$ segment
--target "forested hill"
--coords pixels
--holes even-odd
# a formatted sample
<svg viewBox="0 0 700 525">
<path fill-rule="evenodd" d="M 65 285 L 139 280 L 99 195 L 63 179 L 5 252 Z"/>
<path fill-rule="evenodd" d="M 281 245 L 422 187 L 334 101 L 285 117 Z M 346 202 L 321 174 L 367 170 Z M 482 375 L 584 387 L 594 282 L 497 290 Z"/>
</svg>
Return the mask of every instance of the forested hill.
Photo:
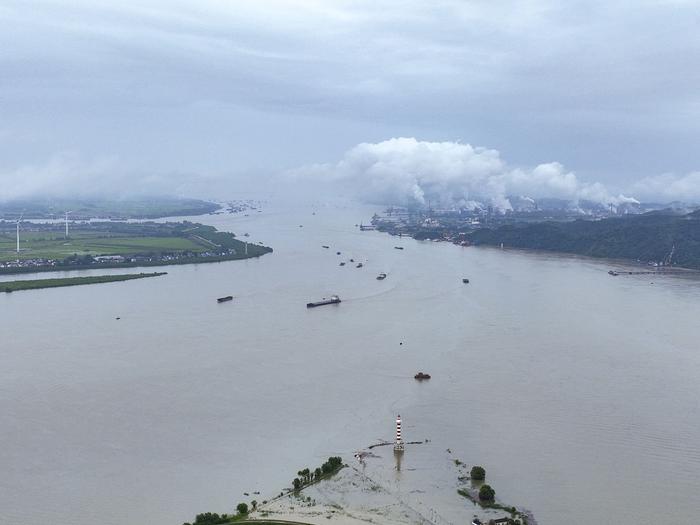
<svg viewBox="0 0 700 525">
<path fill-rule="evenodd" d="M 502 226 L 496 229 L 480 229 L 467 236 L 474 245 L 503 245 L 507 247 L 565 252 L 595 257 L 630 259 L 645 262 L 668 262 L 670 256 L 673 265 L 691 268 L 700 268 L 700 210 L 684 215 L 679 215 L 663 212 L 652 212 L 647 214 L 597 220 L 578 220 L 571 222 L 546 222 L 531 224 Z"/>
</svg>

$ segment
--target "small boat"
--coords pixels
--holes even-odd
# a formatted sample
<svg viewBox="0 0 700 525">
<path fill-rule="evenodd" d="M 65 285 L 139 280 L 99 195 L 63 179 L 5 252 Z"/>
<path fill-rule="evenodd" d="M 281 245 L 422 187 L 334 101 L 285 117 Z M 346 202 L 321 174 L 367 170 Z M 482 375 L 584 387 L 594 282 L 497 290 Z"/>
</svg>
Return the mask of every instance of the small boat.
<svg viewBox="0 0 700 525">
<path fill-rule="evenodd" d="M 387 274 L 382 272 L 375 278 L 378 280 L 382 280 L 386 278 L 387 276 Z"/>
<path fill-rule="evenodd" d="M 339 266 L 345 266 L 346 264 L 345 262 L 341 262 L 340 261 Z"/>
<path fill-rule="evenodd" d="M 353 258 L 352 259 L 351 257 L 350 262 L 354 262 L 353 263 L 355 262 Z"/>
<path fill-rule="evenodd" d="M 322 245 L 322 248 L 327 249 L 329 249 L 329 246 L 327 245 Z"/>
<path fill-rule="evenodd" d="M 245 238 L 246 237 L 249 237 L 250 236 L 249 233 L 244 233 Z"/>
<path fill-rule="evenodd" d="M 464 284 L 468 284 L 469 283 L 469 279 L 467 278 L 463 278 L 462 281 Z"/>
<path fill-rule="evenodd" d="M 618 276 L 619 274 L 619 273 L 613 270 L 609 270 L 608 273 L 609 275 L 614 276 Z"/>
<path fill-rule="evenodd" d="M 307 303 L 307 308 L 311 308 L 320 306 L 333 304 L 337 304 L 341 302 L 341 300 L 338 295 L 334 295 L 329 299 L 325 299 L 321 301 Z"/>
<path fill-rule="evenodd" d="M 404 250 L 404 247 L 400 246 L 395 246 L 394 248 L 398 250 Z"/>
<path fill-rule="evenodd" d="M 341 252 L 339 251 L 335 253 L 337 254 L 335 255 L 341 255 Z"/>
<path fill-rule="evenodd" d="M 422 372 L 418 372 L 414 377 L 414 379 L 422 381 L 423 380 L 428 380 L 431 378 L 430 374 L 427 374 Z"/>
<path fill-rule="evenodd" d="M 357 268 L 362 268 L 363 266 L 363 262 L 362 264 L 361 262 L 357 264 L 356 267 Z"/>
<path fill-rule="evenodd" d="M 221 297 L 217 299 L 217 302 L 220 303 L 231 301 L 233 298 L 233 296 L 224 296 L 226 297 Z"/>
</svg>

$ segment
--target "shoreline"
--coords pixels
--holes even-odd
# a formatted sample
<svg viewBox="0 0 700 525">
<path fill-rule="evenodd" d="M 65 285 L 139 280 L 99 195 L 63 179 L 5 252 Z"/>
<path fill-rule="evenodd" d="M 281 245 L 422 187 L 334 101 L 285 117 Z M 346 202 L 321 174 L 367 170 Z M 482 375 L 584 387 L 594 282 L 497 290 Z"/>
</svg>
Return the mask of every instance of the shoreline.
<svg viewBox="0 0 700 525">
<path fill-rule="evenodd" d="M 45 266 L 12 268 L 0 268 L 0 275 L 12 275 L 30 273 L 40 273 L 61 272 L 81 270 L 90 270 L 111 269 L 168 266 L 194 264 L 214 263 L 239 260 L 255 259 L 273 252 L 273 249 L 265 246 L 259 246 L 265 252 L 253 255 L 232 255 L 205 257 L 198 258 L 194 257 L 183 258 L 178 260 L 162 261 L 145 261 L 118 263 L 103 263 L 80 265 Z"/>
<path fill-rule="evenodd" d="M 592 256 L 568 251 L 541 249 L 506 246 L 500 249 L 499 245 L 483 243 L 475 244 L 462 244 L 457 241 L 442 238 L 428 239 L 419 239 L 408 233 L 397 233 L 387 230 L 377 228 L 375 231 L 395 237 L 407 237 L 419 242 L 433 242 L 446 243 L 463 248 L 483 248 L 501 251 L 514 251 L 539 255 L 555 255 L 577 259 L 599 262 L 608 262 L 612 265 L 620 266 L 633 267 L 639 269 L 645 269 L 647 274 L 673 275 L 700 274 L 700 268 L 696 268 L 681 266 L 660 266 L 656 267 L 648 265 L 633 259 L 626 259 Z M 619 275 L 624 275 L 629 272 L 623 270 Z M 638 274 L 637 271 L 632 274 Z"/>
</svg>

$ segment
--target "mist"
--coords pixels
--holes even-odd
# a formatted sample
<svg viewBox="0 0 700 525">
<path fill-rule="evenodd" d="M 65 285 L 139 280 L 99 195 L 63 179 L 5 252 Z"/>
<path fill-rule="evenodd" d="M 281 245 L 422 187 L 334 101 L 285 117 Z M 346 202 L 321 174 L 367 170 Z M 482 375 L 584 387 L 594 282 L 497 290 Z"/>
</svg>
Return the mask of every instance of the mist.
<svg viewBox="0 0 700 525">
<path fill-rule="evenodd" d="M 633 196 L 609 191 L 603 183 L 583 181 L 557 161 L 544 162 L 530 168 L 511 166 L 497 150 L 458 142 L 432 142 L 403 137 L 375 143 L 361 143 L 347 151 L 339 161 L 332 163 L 309 165 L 291 171 L 290 176 L 305 180 L 315 180 L 323 184 L 335 184 L 352 191 L 360 198 L 368 202 L 404 205 L 425 205 L 428 201 L 445 206 L 471 208 L 489 205 L 501 211 L 512 210 L 510 196 L 563 199 L 575 203 L 584 200 L 607 206 L 639 202 Z M 666 187 L 665 198 L 675 195 L 674 190 Z M 655 194 L 650 182 L 646 184 L 651 187 L 644 194 L 648 196 Z M 686 184 L 698 184 L 698 177 Z"/>
</svg>

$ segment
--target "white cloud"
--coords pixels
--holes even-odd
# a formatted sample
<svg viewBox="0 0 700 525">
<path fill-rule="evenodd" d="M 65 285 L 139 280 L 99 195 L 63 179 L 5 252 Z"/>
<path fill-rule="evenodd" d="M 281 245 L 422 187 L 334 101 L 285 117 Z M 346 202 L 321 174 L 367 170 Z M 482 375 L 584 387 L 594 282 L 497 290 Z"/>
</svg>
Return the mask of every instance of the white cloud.
<svg viewBox="0 0 700 525">
<path fill-rule="evenodd" d="M 606 205 L 637 201 L 624 195 L 612 196 L 602 184 L 581 182 L 573 172 L 568 171 L 558 162 L 542 163 L 531 169 L 509 167 L 496 150 L 455 142 L 430 142 L 401 137 L 375 143 L 362 143 L 347 151 L 341 160 L 334 164 L 310 165 L 293 171 L 294 176 L 336 182 L 355 190 L 360 197 L 371 202 L 402 204 L 412 203 L 425 204 L 428 200 L 445 205 L 463 205 L 470 201 L 485 201 L 499 209 L 511 209 L 508 195 L 524 195 L 537 198 L 548 197 L 577 201 L 583 199 Z"/>
<path fill-rule="evenodd" d="M 633 185 L 634 192 L 642 198 L 646 200 L 653 200 L 662 202 L 679 201 L 687 203 L 700 203 L 700 170 L 683 175 L 679 175 L 667 173 L 655 176 L 645 177 Z"/>
</svg>

